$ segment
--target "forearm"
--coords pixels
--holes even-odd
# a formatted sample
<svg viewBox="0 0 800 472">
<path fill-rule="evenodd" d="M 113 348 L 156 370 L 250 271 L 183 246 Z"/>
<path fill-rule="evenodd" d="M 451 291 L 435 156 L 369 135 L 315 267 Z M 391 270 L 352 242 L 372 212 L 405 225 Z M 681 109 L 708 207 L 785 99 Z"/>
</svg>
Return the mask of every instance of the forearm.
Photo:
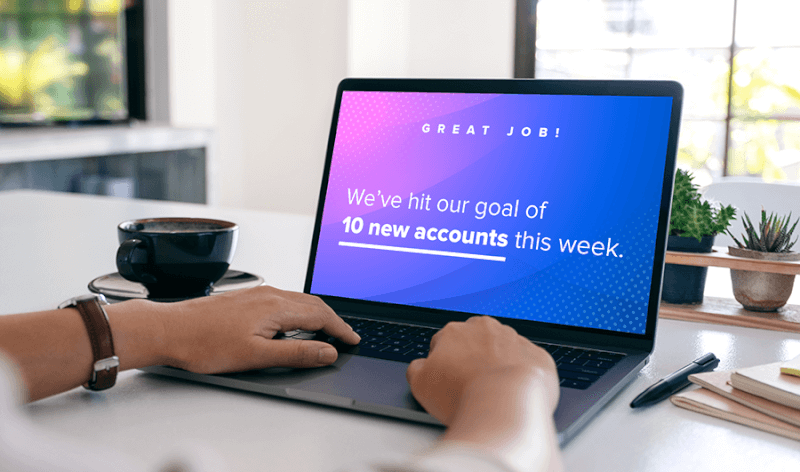
<svg viewBox="0 0 800 472">
<path fill-rule="evenodd" d="M 529 371 L 501 372 L 467 387 L 456 414 L 442 440 L 466 444 L 500 458 L 516 470 L 523 471 L 557 471 L 563 469 L 551 409 L 556 399 L 547 397 L 549 393 L 535 369 Z"/>
<path fill-rule="evenodd" d="M 330 344 L 314 340 L 275 340 L 276 334 L 298 329 L 324 332 L 350 344 L 357 344 L 361 338 L 321 300 L 309 295 L 262 286 L 255 288 L 172 303 L 158 303 L 146 300 L 133 300 L 105 306 L 109 319 L 115 352 L 120 362 L 119 371 L 153 365 L 167 365 L 201 373 L 234 372 L 272 367 L 318 367 L 334 363 L 338 353 Z M 71 389 L 88 381 L 92 373 L 93 359 L 89 337 L 78 310 L 71 308 L 29 314 L 0 316 L 0 347 L 19 367 L 31 401 Z"/>
<path fill-rule="evenodd" d="M 32 401 L 71 389 L 87 382 L 92 374 L 93 357 L 87 329 L 76 308 L 64 309 L 17 315 L 0 316 L 0 347 L 18 366 L 28 391 L 28 400 Z M 104 307 L 108 315 L 116 354 L 120 360 L 120 370 L 142 367 L 162 363 L 164 349 L 163 330 L 158 314 L 160 307 L 155 303 L 144 301 L 131 301 Z"/>
</svg>

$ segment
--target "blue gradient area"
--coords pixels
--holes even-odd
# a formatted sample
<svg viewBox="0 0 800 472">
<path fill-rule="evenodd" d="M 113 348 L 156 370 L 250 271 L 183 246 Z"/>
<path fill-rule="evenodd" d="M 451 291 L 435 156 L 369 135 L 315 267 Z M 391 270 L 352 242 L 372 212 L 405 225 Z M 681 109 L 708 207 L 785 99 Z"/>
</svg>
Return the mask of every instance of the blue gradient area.
<svg viewBox="0 0 800 472">
<path fill-rule="evenodd" d="M 672 102 L 670 97 L 614 97 L 535 95 L 499 95 L 444 114 L 364 127 L 359 115 L 400 113 L 422 95 L 437 95 L 436 100 L 461 100 L 465 94 L 362 93 L 382 94 L 379 111 L 360 101 L 362 109 L 345 109 L 350 102 L 343 100 L 341 113 L 354 117 L 336 131 L 349 132 L 343 126 L 359 127 L 347 146 L 335 147 L 311 289 L 312 293 L 642 334 L 645 330 Z M 476 260 L 339 246 L 340 241 L 501 256 L 506 262 Z M 426 235 L 430 228 L 459 231 L 506 235 L 507 245 L 501 247 L 499 235 L 484 245 L 414 238 L 420 227 Z M 385 236 L 369 228 L 374 223 L 409 227 L 406 237 Z M 373 206 L 348 202 L 348 191 L 364 190 L 377 196 Z M 477 214 L 483 202 L 494 209 L 510 209 L 512 216 Z M 342 222 L 346 216 L 362 218 L 363 230 L 356 234 Z M 430 195 L 429 209 L 417 207 L 411 196 Z M 398 209 L 380 202 L 394 195 L 401 197 Z M 426 180 L 426 172 L 437 173 L 436 181 Z M 522 127 L 531 127 L 530 136 L 521 136 Z M 465 134 L 468 126 L 474 124 L 475 134 Z M 451 212 L 451 204 L 461 207 L 462 212 Z M 547 128 L 547 136 L 539 137 L 541 127 Z M 446 133 L 435 132 L 444 123 Z M 432 131 L 422 132 L 426 123 Z"/>
</svg>

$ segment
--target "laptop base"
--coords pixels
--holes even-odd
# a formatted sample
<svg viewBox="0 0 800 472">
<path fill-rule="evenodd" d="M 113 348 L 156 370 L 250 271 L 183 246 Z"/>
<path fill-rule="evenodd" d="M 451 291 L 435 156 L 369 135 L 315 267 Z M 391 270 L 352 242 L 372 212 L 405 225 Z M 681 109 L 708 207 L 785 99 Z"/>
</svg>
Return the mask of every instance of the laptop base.
<svg viewBox="0 0 800 472">
<path fill-rule="evenodd" d="M 405 377 L 408 364 L 341 353 L 333 365 L 310 369 L 273 368 L 230 374 L 198 374 L 166 366 L 156 366 L 139 369 L 145 372 L 230 388 L 319 404 L 422 423 L 442 426 L 440 422 L 427 413 L 412 396 Z M 634 379 L 647 360 L 647 353 L 628 355 L 617 365 L 587 390 L 561 388 L 559 405 L 554 416 L 560 446 L 564 445 L 609 401 L 626 385 Z"/>
</svg>

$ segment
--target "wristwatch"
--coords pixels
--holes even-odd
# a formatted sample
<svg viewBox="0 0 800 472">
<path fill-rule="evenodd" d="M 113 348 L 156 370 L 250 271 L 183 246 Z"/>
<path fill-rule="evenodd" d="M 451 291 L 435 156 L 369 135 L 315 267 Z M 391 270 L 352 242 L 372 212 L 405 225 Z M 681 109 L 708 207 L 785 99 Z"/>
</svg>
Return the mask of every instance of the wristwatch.
<svg viewBox="0 0 800 472">
<path fill-rule="evenodd" d="M 88 294 L 69 299 L 58 306 L 59 309 L 74 307 L 78 310 L 88 331 L 93 355 L 93 366 L 90 380 L 83 385 L 85 389 L 96 391 L 108 389 L 115 384 L 119 366 L 119 358 L 115 355 L 110 325 L 103 305 L 108 305 L 106 298 L 101 294 Z"/>
</svg>

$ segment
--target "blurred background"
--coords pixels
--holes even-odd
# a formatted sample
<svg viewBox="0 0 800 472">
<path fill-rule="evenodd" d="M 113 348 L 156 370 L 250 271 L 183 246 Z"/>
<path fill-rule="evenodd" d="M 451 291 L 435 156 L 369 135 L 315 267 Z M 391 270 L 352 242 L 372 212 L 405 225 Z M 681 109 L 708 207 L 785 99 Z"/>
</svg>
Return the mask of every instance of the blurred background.
<svg viewBox="0 0 800 472">
<path fill-rule="evenodd" d="M 92 193 L 93 182 L 122 190 L 117 196 L 180 199 L 247 208 L 313 214 L 316 205 L 336 85 L 344 77 L 606 78 L 673 79 L 682 83 L 686 92 L 680 140 L 679 166 L 693 170 L 699 185 L 730 178 L 800 183 L 800 34 L 794 24 L 800 16 L 800 2 L 793 0 L 294 0 L 0 0 L 0 190 L 18 188 L 46 175 L 65 175 L 61 190 Z M 27 142 L 51 137 L 53 122 L 78 132 L 137 127 L 208 132 L 201 144 L 147 148 L 148 153 L 106 151 L 104 156 L 46 153 L 46 159 L 24 155 Z M 175 157 L 172 147 L 188 151 Z M 166 191 L 152 191 L 159 181 Z M 155 142 L 149 134 L 139 140 Z"/>
<path fill-rule="evenodd" d="M 0 121 L 7 123 L 22 123 L 58 120 L 124 119 L 128 117 L 126 81 L 124 75 L 125 34 L 121 0 L 0 0 Z"/>
<path fill-rule="evenodd" d="M 534 76 L 552 78 L 600 78 L 673 79 L 682 83 L 686 92 L 682 123 L 679 159 L 681 167 L 693 169 L 697 182 L 703 185 L 725 176 L 754 176 L 769 181 L 800 181 L 800 66 L 800 33 L 795 24 L 800 15 L 800 2 L 789 0 L 673 0 L 668 2 L 649 0 L 607 0 L 603 1 L 539 0 L 536 4 Z"/>
</svg>

